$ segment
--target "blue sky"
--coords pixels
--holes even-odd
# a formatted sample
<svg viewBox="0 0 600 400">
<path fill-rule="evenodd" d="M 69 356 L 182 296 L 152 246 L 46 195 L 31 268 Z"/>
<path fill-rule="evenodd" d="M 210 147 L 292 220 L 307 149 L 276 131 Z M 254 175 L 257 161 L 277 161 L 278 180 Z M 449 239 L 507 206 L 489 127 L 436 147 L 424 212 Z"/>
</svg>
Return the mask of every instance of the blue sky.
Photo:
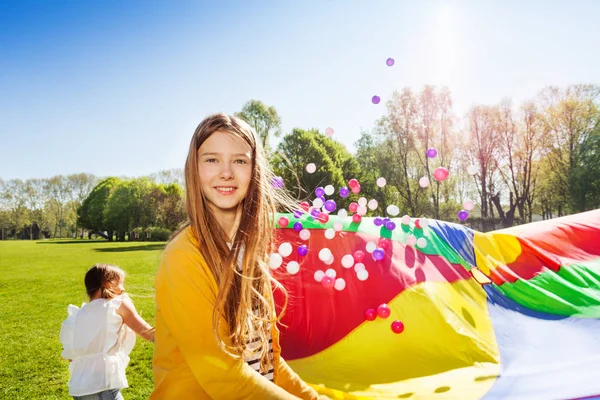
<svg viewBox="0 0 600 400">
<path fill-rule="evenodd" d="M 575 83 L 600 83 L 600 31 L 597 20 L 600 10 L 600 1 L 505 0 L 341 1 L 102 1 L 6 1 L 0 1 L 0 177 L 4 179 L 44 177 L 82 172 L 100 175 L 139 176 L 183 166 L 189 140 L 196 125 L 210 112 L 236 112 L 252 97 L 276 107 L 282 118 L 284 133 L 294 128 L 335 128 L 334 138 L 353 150 L 362 129 L 371 129 L 384 111 L 384 102 L 394 90 L 408 86 L 418 91 L 426 84 L 447 85 L 453 93 L 455 113 L 462 116 L 473 103 L 493 104 L 509 96 L 517 103 L 532 97 L 546 85 L 564 86 Z M 369 101 L 375 93 L 383 99 L 377 107 Z M 394 67 L 384 65 L 388 56 L 395 59 Z"/>
</svg>

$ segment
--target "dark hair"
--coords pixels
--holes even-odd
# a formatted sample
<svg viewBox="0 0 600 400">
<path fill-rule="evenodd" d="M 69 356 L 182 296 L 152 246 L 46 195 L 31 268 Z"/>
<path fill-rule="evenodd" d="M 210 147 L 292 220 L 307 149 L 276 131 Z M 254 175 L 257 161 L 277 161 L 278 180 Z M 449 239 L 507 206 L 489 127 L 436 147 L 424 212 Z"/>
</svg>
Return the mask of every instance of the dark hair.
<svg viewBox="0 0 600 400">
<path fill-rule="evenodd" d="M 119 295 L 110 288 L 110 283 L 119 282 L 125 278 L 125 273 L 121 268 L 109 264 L 97 263 L 90 268 L 85 275 L 84 282 L 87 294 L 90 298 L 96 294 L 100 290 L 101 299 L 111 299 Z"/>
</svg>

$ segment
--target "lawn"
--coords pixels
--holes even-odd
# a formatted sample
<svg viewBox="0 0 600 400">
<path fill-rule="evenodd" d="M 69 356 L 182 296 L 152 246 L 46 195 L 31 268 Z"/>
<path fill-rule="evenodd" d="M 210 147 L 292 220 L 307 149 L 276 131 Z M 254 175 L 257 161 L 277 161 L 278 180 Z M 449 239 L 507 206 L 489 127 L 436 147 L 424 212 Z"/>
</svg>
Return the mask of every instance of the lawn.
<svg viewBox="0 0 600 400">
<path fill-rule="evenodd" d="M 68 392 L 68 362 L 59 357 L 62 349 L 59 339 L 60 325 L 65 318 L 68 304 L 80 306 L 82 302 L 87 302 L 83 280 L 86 270 L 97 261 L 119 265 L 127 272 L 125 287 L 142 316 L 154 326 L 155 311 L 153 281 L 159 262 L 164 243 L 110 243 L 102 241 L 74 240 L 64 241 L 0 241 L 0 356 L 0 399 L 70 399 Z M 153 387 L 151 363 L 154 346 L 138 337 L 127 372 L 130 387 L 122 392 L 126 399 L 147 399 Z"/>
</svg>

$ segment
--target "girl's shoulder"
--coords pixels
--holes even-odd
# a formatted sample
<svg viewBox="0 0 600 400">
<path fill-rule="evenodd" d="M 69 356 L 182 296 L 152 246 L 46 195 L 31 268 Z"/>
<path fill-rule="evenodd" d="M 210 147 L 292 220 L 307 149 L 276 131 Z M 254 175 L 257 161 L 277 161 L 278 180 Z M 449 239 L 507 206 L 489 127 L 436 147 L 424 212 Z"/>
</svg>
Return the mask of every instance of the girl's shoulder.
<svg viewBox="0 0 600 400">
<path fill-rule="evenodd" d="M 168 253 L 174 251 L 186 251 L 192 253 L 199 253 L 198 242 L 194 236 L 191 226 L 188 226 L 182 230 L 169 242 L 165 248 L 164 253 Z"/>
</svg>

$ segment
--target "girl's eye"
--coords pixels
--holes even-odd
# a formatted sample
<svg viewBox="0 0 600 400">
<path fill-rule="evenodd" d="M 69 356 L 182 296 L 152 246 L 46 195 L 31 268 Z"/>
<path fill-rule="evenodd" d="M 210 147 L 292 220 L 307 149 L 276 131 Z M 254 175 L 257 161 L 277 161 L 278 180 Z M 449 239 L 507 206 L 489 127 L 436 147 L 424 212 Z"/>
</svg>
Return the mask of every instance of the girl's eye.
<svg viewBox="0 0 600 400">
<path fill-rule="evenodd" d="M 247 161 L 242 159 L 239 159 L 234 162 L 236 163 L 243 164 L 247 164 Z"/>
<path fill-rule="evenodd" d="M 212 159 L 206 159 L 205 162 L 211 163 L 215 163 L 218 161 L 214 158 L 210 158 Z"/>
</svg>

